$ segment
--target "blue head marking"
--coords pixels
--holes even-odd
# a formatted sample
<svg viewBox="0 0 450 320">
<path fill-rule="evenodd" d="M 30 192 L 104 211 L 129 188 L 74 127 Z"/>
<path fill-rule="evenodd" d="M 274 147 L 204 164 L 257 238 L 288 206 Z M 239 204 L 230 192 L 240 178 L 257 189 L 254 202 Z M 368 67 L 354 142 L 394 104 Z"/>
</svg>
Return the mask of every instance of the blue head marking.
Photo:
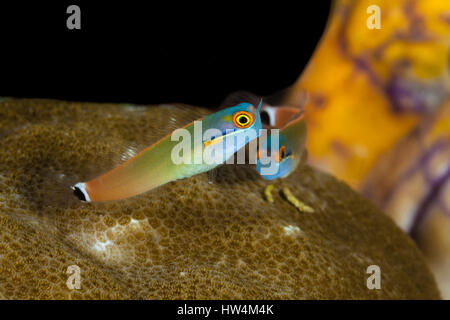
<svg viewBox="0 0 450 320">
<path fill-rule="evenodd" d="M 293 159 L 292 151 L 286 142 L 281 132 L 280 133 L 279 142 L 278 146 L 278 150 L 271 150 L 272 146 L 272 136 L 268 136 L 266 141 L 262 141 L 261 146 L 262 149 L 265 149 L 265 152 L 260 152 L 260 156 L 267 157 L 267 158 L 262 160 L 261 157 L 258 158 L 256 168 L 258 172 L 264 179 L 268 180 L 272 180 L 277 178 L 281 178 L 287 176 L 291 172 L 295 165 Z M 268 163 L 266 162 L 271 161 Z"/>
</svg>

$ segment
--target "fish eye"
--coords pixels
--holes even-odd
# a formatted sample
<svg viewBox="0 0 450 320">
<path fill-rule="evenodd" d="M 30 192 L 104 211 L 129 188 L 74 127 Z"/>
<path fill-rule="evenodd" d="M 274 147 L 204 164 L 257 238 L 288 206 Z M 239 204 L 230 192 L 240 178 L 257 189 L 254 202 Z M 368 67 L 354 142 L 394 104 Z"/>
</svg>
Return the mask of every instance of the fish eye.
<svg viewBox="0 0 450 320">
<path fill-rule="evenodd" d="M 241 128 L 248 128 L 253 123 L 254 119 L 252 114 L 248 112 L 244 111 L 239 111 L 233 115 L 233 122 L 236 127 Z"/>
</svg>

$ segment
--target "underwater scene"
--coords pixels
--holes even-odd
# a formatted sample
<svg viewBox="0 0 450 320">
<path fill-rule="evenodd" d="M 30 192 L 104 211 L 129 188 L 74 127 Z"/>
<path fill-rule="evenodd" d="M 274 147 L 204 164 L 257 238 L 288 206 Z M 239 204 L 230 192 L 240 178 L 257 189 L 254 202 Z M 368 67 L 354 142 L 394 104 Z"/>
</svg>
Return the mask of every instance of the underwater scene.
<svg viewBox="0 0 450 320">
<path fill-rule="evenodd" d="M 87 101 L 1 92 L 0 105 L 0 300 L 108 300 L 209 300 L 450 299 L 450 2 L 446 0 L 337 0 L 320 10 L 326 21 L 324 31 L 296 80 L 273 92 L 236 86 L 214 107 L 168 98 L 171 103 Z M 80 29 L 79 12 L 83 5 L 67 8 L 67 28 Z M 178 314 L 195 314 L 196 310 L 184 306 Z M 252 44 L 251 50 L 264 50 L 264 45 Z"/>
</svg>

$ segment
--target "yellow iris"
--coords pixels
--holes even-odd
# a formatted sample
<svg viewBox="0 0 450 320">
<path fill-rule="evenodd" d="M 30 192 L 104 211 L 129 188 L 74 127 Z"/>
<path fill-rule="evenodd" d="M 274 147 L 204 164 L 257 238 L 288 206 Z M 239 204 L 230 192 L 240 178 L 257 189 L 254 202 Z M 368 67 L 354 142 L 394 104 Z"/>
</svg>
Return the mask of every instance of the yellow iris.
<svg viewBox="0 0 450 320">
<path fill-rule="evenodd" d="M 247 128 L 252 124 L 254 119 L 252 114 L 248 112 L 244 111 L 242 111 L 235 113 L 233 116 L 233 122 L 236 127 L 241 128 Z"/>
</svg>

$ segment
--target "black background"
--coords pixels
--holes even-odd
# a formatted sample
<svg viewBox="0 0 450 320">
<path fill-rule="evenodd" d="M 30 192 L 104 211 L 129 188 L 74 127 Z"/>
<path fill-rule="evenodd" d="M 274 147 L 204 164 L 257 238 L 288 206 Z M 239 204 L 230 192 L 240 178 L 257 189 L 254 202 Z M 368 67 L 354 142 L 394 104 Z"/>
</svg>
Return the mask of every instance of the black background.
<svg viewBox="0 0 450 320">
<path fill-rule="evenodd" d="M 146 104 L 170 102 L 180 102 L 211 107 L 215 107 L 231 92 L 238 90 L 247 90 L 260 95 L 267 95 L 284 88 L 295 82 L 311 56 L 324 30 L 329 13 L 330 1 L 319 0 L 315 3 L 301 1 L 258 3 L 244 6 L 242 2 L 210 1 L 206 3 L 190 2 L 124 1 L 117 2 L 97 1 L 17 1 L 0 4 L 0 96 L 53 98 L 78 101 L 123 102 Z M 81 7 L 81 30 L 70 30 L 66 29 L 67 7 L 75 3 Z"/>
</svg>

